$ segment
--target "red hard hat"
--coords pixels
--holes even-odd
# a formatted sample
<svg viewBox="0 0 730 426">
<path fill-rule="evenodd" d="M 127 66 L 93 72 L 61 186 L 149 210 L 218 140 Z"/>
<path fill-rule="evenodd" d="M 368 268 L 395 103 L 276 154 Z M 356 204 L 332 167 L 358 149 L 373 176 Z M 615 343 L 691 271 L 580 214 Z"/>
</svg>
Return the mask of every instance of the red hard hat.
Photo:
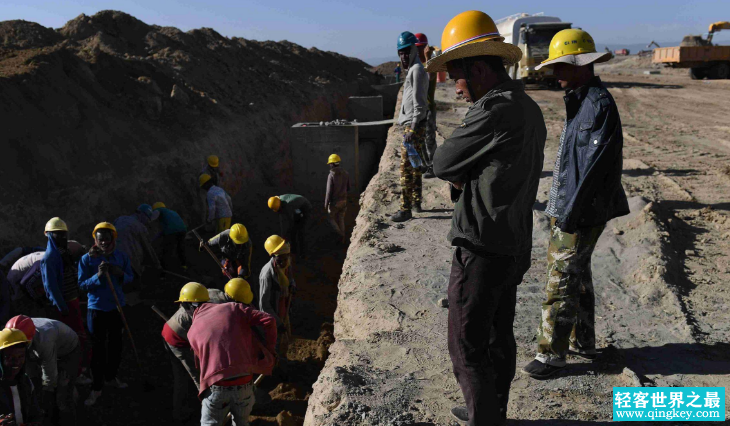
<svg viewBox="0 0 730 426">
<path fill-rule="evenodd" d="M 421 46 L 426 45 L 428 44 L 428 40 L 426 35 L 422 33 L 416 33 L 415 36 L 417 40 L 416 46 Z"/>
<path fill-rule="evenodd" d="M 36 328 L 30 317 L 23 315 L 19 315 L 12 318 L 6 323 L 5 328 L 10 328 L 17 329 L 21 330 L 29 341 L 33 339 L 33 338 L 36 333 Z"/>
</svg>

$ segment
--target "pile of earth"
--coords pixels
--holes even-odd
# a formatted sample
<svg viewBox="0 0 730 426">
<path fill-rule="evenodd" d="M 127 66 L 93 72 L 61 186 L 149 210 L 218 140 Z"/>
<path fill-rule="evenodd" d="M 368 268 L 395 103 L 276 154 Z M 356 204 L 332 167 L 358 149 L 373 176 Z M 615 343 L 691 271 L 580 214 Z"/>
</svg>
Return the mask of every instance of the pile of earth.
<svg viewBox="0 0 730 426">
<path fill-rule="evenodd" d="M 397 61 L 390 61 L 381 64 L 377 66 L 371 68 L 371 72 L 377 73 L 383 76 L 392 76 L 395 68 L 401 63 Z"/>
</svg>

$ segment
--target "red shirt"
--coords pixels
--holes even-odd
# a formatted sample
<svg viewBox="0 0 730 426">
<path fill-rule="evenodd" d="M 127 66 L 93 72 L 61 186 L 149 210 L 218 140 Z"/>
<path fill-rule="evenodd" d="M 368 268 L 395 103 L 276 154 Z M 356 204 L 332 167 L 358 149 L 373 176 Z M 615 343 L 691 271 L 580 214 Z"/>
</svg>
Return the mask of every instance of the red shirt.
<svg viewBox="0 0 730 426">
<path fill-rule="evenodd" d="M 188 348 L 190 347 L 190 343 L 186 340 L 182 338 L 177 334 L 173 330 L 173 329 L 169 327 L 167 323 L 163 327 L 162 332 L 162 336 L 167 343 L 171 346 L 175 347 Z"/>
</svg>

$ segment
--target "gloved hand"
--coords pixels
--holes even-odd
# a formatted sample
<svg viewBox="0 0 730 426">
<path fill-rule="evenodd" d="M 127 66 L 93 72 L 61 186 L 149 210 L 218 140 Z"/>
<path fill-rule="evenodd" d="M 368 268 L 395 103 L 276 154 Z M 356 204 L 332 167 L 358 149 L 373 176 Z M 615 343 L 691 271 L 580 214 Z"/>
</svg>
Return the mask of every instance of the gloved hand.
<svg viewBox="0 0 730 426">
<path fill-rule="evenodd" d="M 414 135 L 414 132 L 411 130 L 407 130 L 404 135 L 404 143 L 411 143 L 413 139 Z"/>
<path fill-rule="evenodd" d="M 201 240 L 199 244 L 199 249 L 198 247 L 199 252 L 202 252 L 204 249 L 206 245 L 205 241 L 203 241 Z"/>
<path fill-rule="evenodd" d="M 98 271 L 98 275 L 99 279 L 103 279 L 106 273 L 109 272 L 111 264 L 105 261 L 103 261 L 99 264 Z"/>
</svg>

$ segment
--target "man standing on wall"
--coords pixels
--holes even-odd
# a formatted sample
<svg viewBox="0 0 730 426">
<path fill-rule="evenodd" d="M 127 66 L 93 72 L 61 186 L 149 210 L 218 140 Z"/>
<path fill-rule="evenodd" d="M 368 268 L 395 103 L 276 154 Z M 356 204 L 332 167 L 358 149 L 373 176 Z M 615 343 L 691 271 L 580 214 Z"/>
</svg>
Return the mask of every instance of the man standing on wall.
<svg viewBox="0 0 730 426">
<path fill-rule="evenodd" d="M 491 18 L 482 12 L 468 11 L 456 16 L 447 24 L 442 36 L 443 53 L 427 63 L 428 72 L 448 71 L 456 86 L 456 93 L 472 103 L 462 123 L 435 153 L 433 167 L 436 176 L 452 184 L 452 197 L 456 202 L 448 238 L 455 248 L 448 290 L 448 346 L 454 373 L 464 395 L 466 406 L 452 408 L 453 416 L 471 426 L 505 424 L 510 386 L 516 370 L 516 344 L 513 332 L 517 287 L 531 263 L 532 229 L 532 212 L 543 164 L 546 129 L 540 108 L 525 92 L 522 82 L 511 80 L 504 67 L 518 62 L 523 52 L 515 46 L 504 42 Z"/>
<path fill-rule="evenodd" d="M 404 84 L 402 100 L 398 123 L 403 127 L 404 134 L 400 165 L 401 201 L 400 210 L 391 218 L 395 222 L 403 222 L 412 218 L 412 208 L 417 212 L 421 212 L 422 172 L 421 168 L 425 167 L 424 160 L 420 155 L 424 145 L 426 129 L 426 121 L 428 110 L 428 91 L 429 79 L 418 54 L 417 39 L 411 32 L 405 31 L 399 37 L 397 47 L 402 67 L 408 71 Z"/>
</svg>

